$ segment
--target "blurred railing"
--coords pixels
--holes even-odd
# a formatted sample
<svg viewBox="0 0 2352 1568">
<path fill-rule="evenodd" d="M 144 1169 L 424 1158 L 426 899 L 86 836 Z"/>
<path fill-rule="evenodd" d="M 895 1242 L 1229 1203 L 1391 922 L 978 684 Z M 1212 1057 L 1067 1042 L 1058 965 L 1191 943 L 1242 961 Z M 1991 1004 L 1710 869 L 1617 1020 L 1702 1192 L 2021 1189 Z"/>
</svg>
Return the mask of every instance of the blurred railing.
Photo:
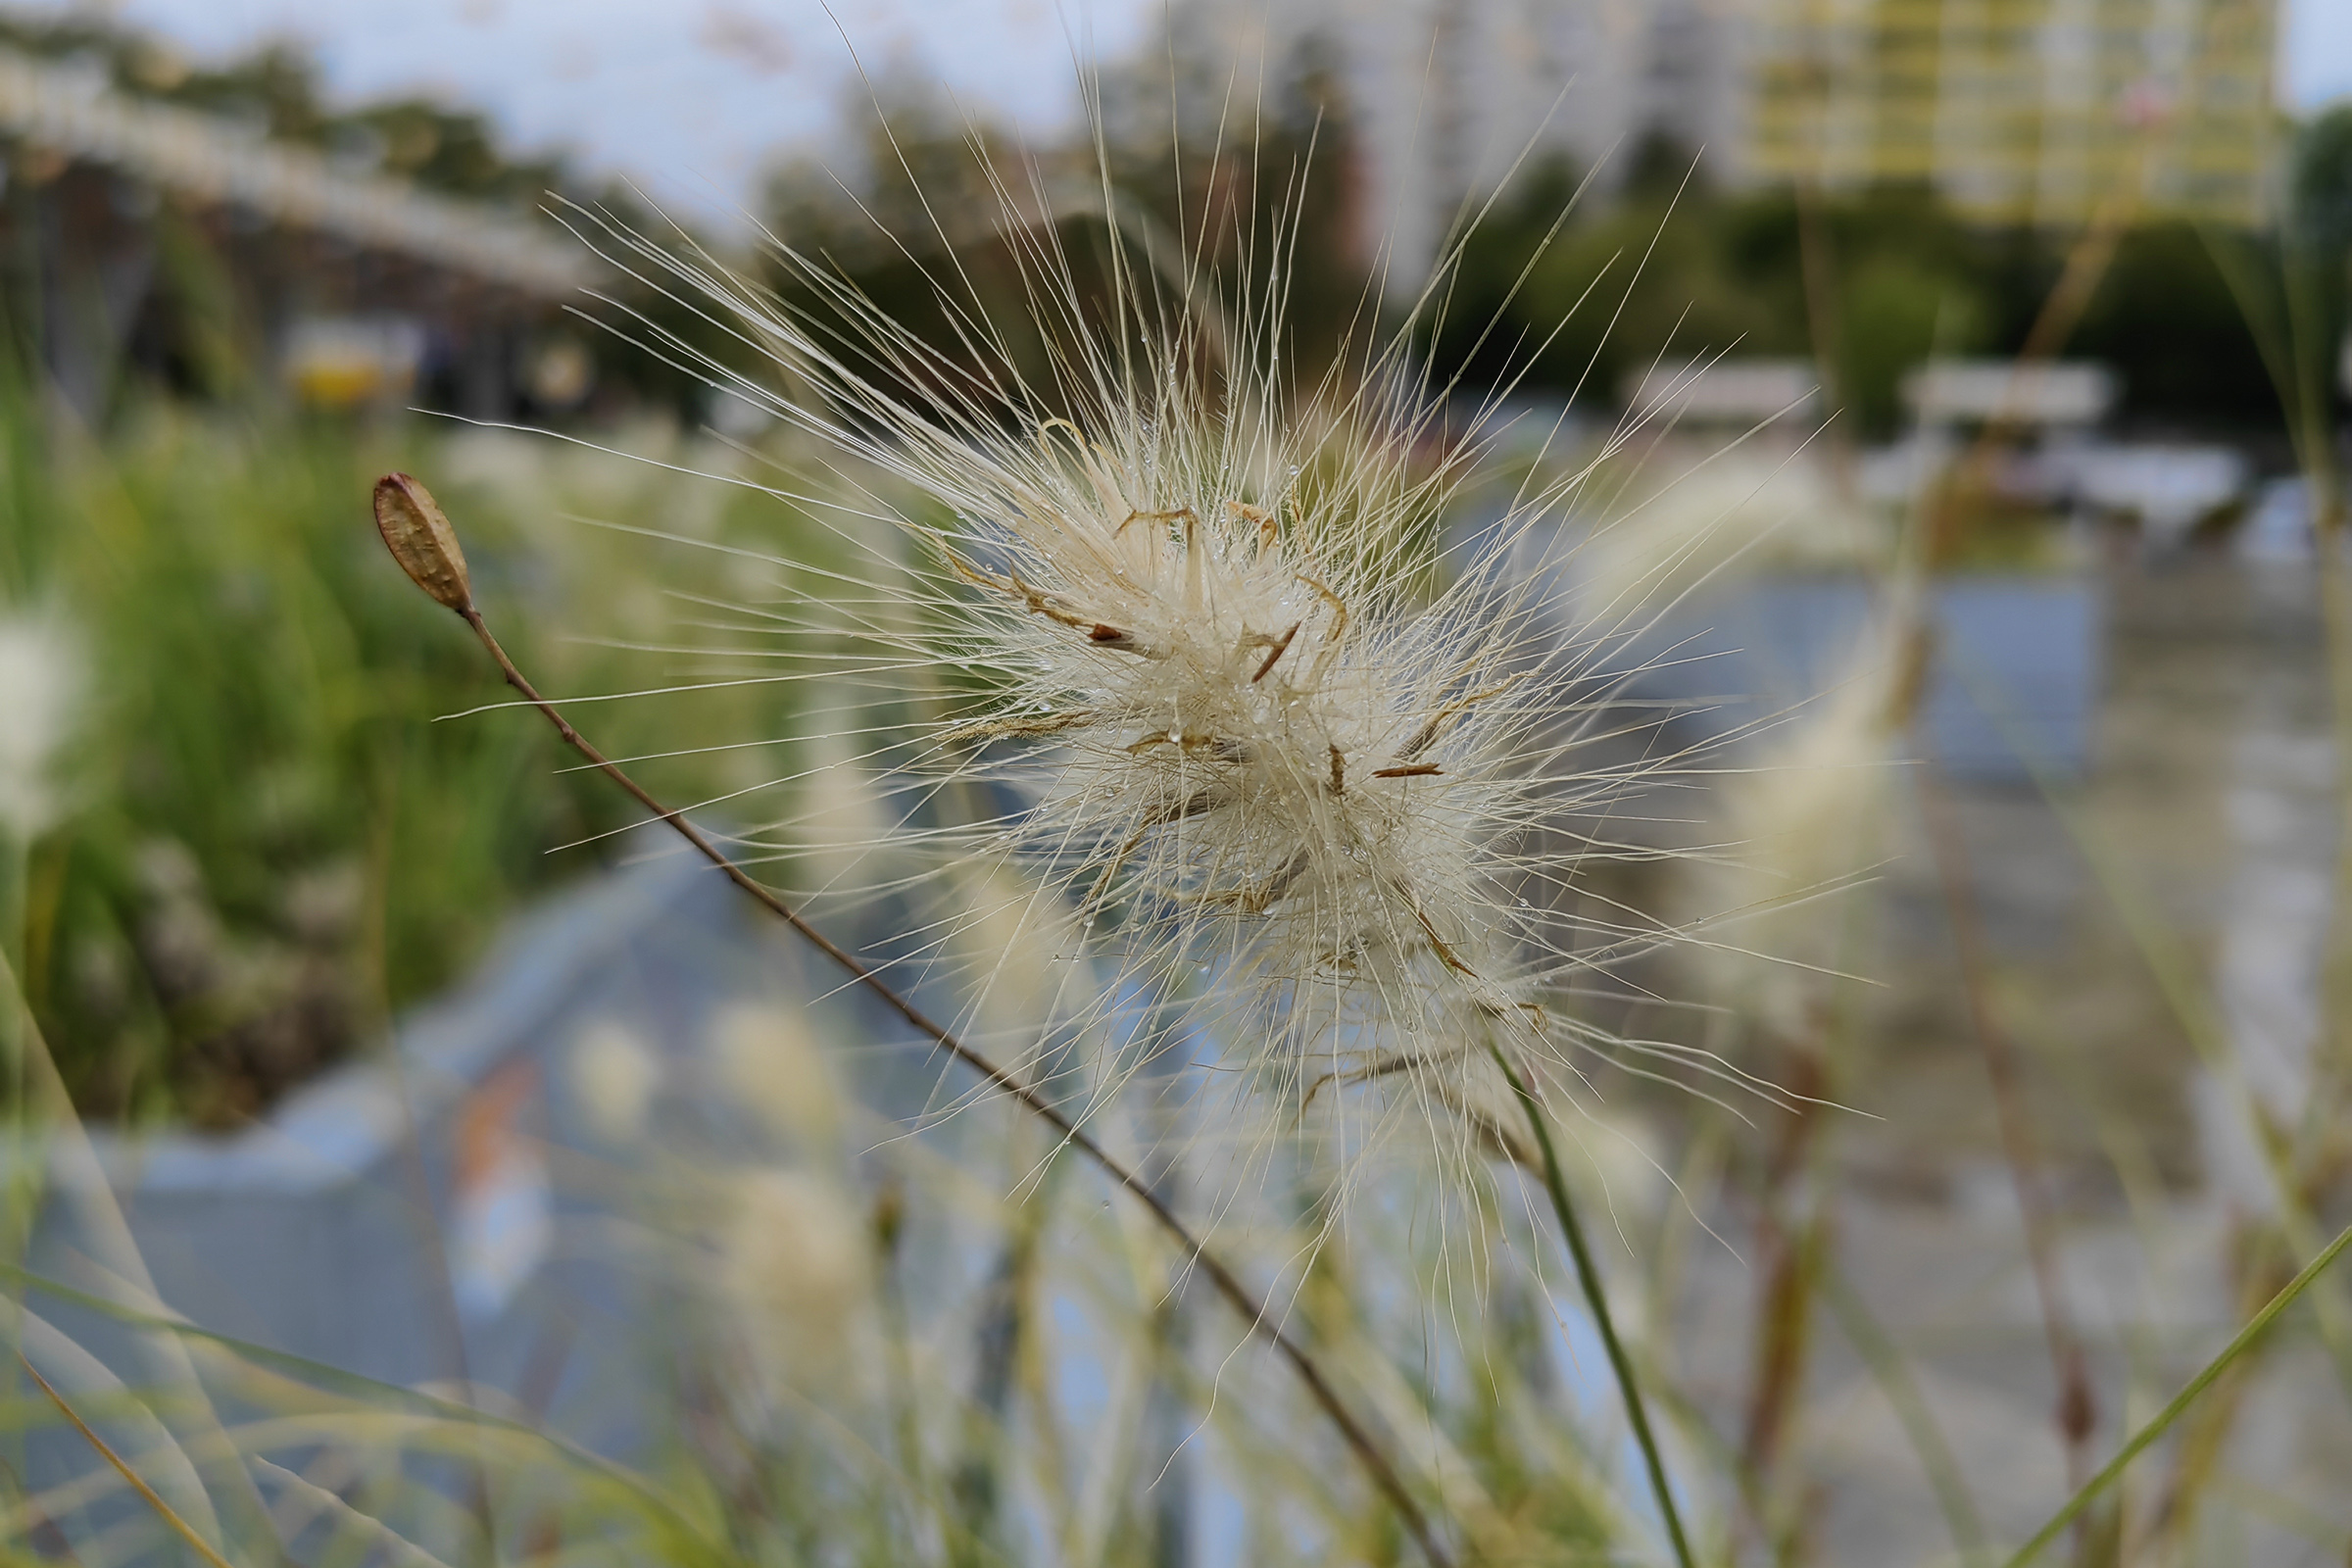
<svg viewBox="0 0 2352 1568">
<path fill-rule="evenodd" d="M 194 111 L 137 102 L 115 93 L 87 70 L 46 64 L 13 51 L 0 50 L 0 130 L 73 159 L 98 163 L 199 201 L 237 205 L 274 222 L 329 234 L 362 246 L 403 254 L 534 295 L 568 295 L 590 279 L 591 262 L 579 248 L 514 218 L 464 202 L 430 196 L 389 176 L 340 172 L 324 156 L 306 148 L 271 142 L 240 127 Z"/>
</svg>

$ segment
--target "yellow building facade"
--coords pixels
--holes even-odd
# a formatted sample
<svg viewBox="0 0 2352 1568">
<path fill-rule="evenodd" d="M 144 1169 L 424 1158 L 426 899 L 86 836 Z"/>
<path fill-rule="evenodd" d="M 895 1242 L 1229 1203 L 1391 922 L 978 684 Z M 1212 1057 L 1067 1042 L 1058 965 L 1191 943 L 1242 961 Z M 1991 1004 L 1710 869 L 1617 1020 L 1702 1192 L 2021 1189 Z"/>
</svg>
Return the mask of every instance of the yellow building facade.
<svg viewBox="0 0 2352 1568">
<path fill-rule="evenodd" d="M 2061 225 L 2081 223 L 2103 209 L 2237 223 L 2259 221 L 2267 201 L 2265 172 L 2275 128 L 2272 83 L 2278 0 L 1751 0 L 1750 113 L 1741 161 L 1751 178 L 1811 179 L 1832 190 L 1884 181 L 1929 181 L 1964 212 L 1989 221 Z"/>
</svg>

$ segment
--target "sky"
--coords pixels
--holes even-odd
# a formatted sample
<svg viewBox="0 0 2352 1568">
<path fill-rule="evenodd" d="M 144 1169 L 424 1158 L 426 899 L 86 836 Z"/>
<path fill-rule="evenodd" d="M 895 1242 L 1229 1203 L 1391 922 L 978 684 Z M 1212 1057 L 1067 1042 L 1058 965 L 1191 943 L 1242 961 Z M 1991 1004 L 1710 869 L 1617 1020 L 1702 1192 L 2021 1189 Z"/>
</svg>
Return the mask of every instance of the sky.
<svg viewBox="0 0 2352 1568">
<path fill-rule="evenodd" d="M 568 147 L 592 167 L 628 173 L 667 204 L 726 209 L 746 198 L 779 147 L 818 145 L 857 92 L 858 66 L 879 77 L 916 70 L 994 118 L 1044 130 L 1076 117 L 1076 49 L 1114 58 L 1142 45 L 1158 14 L 1159 0 L 115 0 L 51 3 L 0 0 L 19 13 L 95 12 L 166 37 L 194 60 L 226 58 L 275 36 L 306 44 L 336 102 L 422 92 L 490 112 L 521 151 Z"/>
<path fill-rule="evenodd" d="M 424 91 L 490 112 L 521 151 L 568 147 L 592 167 L 628 173 L 663 203 L 722 217 L 747 198 L 779 147 L 820 145 L 858 89 L 854 60 L 877 75 L 911 69 L 942 82 L 972 107 L 1039 131 L 1070 121 L 1077 109 L 1073 51 L 1119 57 L 1144 43 L 1168 0 L 56 0 L 15 1 L 18 11 L 96 10 L 162 34 L 198 59 L 235 54 L 272 36 L 297 38 L 314 52 L 331 95 L 345 101 Z M 2352 0 L 2283 0 L 2278 85 L 2288 107 L 2307 111 L 2352 93 Z"/>
</svg>

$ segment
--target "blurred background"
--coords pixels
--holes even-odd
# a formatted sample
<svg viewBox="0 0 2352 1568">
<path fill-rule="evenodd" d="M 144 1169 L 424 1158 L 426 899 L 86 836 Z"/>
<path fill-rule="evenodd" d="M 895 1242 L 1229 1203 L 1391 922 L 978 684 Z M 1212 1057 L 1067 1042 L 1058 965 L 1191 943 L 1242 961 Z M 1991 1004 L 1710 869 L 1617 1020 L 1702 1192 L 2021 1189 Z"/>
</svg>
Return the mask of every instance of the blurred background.
<svg viewBox="0 0 2352 1568">
<path fill-rule="evenodd" d="M 596 696 L 594 737 L 721 822 L 761 825 L 777 878 L 809 890 L 911 880 L 831 853 L 900 822 L 860 740 L 935 697 L 780 680 L 732 607 L 823 604 L 854 544 L 754 486 L 806 462 L 796 436 L 645 346 L 696 314 L 582 239 L 609 220 L 711 254 L 793 297 L 759 238 L 774 234 L 956 353 L 931 278 L 950 255 L 992 316 L 1025 313 L 995 177 L 1035 170 L 1048 225 L 1286 233 L 1295 355 L 1327 366 L 1368 322 L 1391 323 L 1494 478 L 1460 491 L 1443 537 L 1477 544 L 1531 483 L 1569 498 L 1517 547 L 1609 623 L 1610 697 L 1650 744 L 1707 758 L 1619 831 L 1642 851 L 1562 897 L 1691 928 L 1701 940 L 1611 965 L 1585 1004 L 1599 1026 L 1705 1049 L 1823 1103 L 1793 1113 L 1693 1098 L 1601 1063 L 1580 1161 L 1712 1561 L 1996 1562 L 2352 1214 L 2351 600 L 2341 543 L 2352 340 L 2352 9 L 2327 0 L 1182 0 L 604 3 L 124 3 L 0 7 L 0 942 L 7 956 L 13 1341 L 238 1559 L 483 1561 L 641 1549 L 751 1561 L 1407 1561 L 1410 1552 L 1244 1337 L 1081 1172 L 1031 1180 L 1047 1145 L 939 1067 L 630 824 L 635 814 L 500 701 L 494 673 L 385 560 L 363 510 L 377 472 L 416 471 L 458 516 L 492 619 L 543 689 Z M 1515 1207 L 1447 1217 L 1496 1244 L 1474 1286 L 1450 1282 L 1408 1182 L 1308 1264 L 1318 1177 L 1245 1201 L 1218 1190 L 1216 1139 L 1183 1121 L 1215 1043 L 1179 1041 L 1120 1129 L 1167 1193 L 1205 1212 L 1332 1359 L 1468 1542 L 1495 1561 L 1660 1560 L 1590 1324 Z M 2352 1538 L 2352 1276 L 2324 1282 L 2059 1548 L 2081 1562 L 2345 1562 Z M 28 1384 L 11 1383 L 2 1518 L 20 1556 L 161 1562 L 178 1549 Z M 919 966 L 940 1012 L 1051 1036 L 1054 1003 L 958 989 L 1024 940 L 960 887 L 956 962 Z M 891 954 L 940 913 L 899 893 L 823 903 L 855 948 Z M 533 1431 L 628 1462 L 641 1487 L 528 1446 Z M 1198 241 L 1230 287 L 1264 250 Z M 1159 1028 L 1141 998 L 1112 1010 L 1128 1038 Z"/>
</svg>

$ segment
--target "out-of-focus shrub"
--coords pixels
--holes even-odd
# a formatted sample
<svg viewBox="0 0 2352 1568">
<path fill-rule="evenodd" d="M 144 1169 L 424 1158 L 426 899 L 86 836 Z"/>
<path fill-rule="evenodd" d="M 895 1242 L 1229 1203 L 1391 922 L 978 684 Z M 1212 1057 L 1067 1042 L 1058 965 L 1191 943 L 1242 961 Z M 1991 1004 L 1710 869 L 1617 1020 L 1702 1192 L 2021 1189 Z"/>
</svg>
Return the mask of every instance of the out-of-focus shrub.
<svg viewBox="0 0 2352 1568">
<path fill-rule="evenodd" d="M 565 694 L 662 684 L 682 665 L 588 647 L 562 634 L 585 628 L 660 642 L 676 616 L 642 581 L 647 542 L 565 524 L 561 457 L 522 437 L 436 439 L 332 421 L 259 424 L 153 407 L 103 446 L 45 460 L 34 412 L 18 399 L 1 415 L 13 438 L 0 516 L 6 595 L 69 626 L 89 664 L 60 768 L 56 820 L 25 850 L 22 926 L 24 986 L 50 1048 L 86 1113 L 236 1122 L 321 1065 L 374 1038 L 387 1014 L 462 974 L 516 902 L 597 862 L 595 854 L 546 852 L 626 821 L 612 794 L 557 769 L 565 759 L 542 727 L 502 712 L 432 721 L 506 696 L 462 626 L 413 590 L 385 557 L 366 514 L 369 481 L 388 466 L 453 473 L 445 493 L 466 530 L 478 591 L 553 690 Z M 784 732 L 778 687 L 751 685 L 665 703 L 660 750 L 694 745 L 705 723 L 729 742 Z M 681 525 L 623 471 L 603 484 L 603 519 L 655 527 Z M 667 784 L 689 801 L 738 786 L 740 770 L 721 760 L 667 764 Z M 736 589 L 715 553 L 680 552 L 664 578 L 684 591 Z M 594 729 L 618 752 L 652 745 L 635 704 L 599 705 Z M 755 495 L 743 500 L 771 528 L 783 512 Z M 729 522 L 698 515 L 683 530 L 711 536 Z M 521 482 L 498 481 L 509 457 Z"/>
</svg>

